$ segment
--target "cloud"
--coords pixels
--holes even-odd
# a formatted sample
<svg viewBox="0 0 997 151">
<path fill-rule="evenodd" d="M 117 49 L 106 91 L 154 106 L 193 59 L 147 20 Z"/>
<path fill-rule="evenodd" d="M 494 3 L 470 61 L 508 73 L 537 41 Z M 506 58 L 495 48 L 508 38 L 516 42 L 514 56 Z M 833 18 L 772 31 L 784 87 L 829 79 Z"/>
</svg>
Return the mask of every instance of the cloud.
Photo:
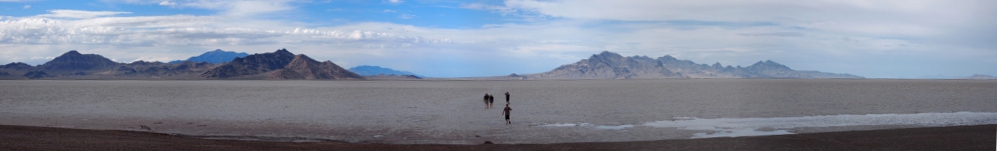
<svg viewBox="0 0 997 151">
<path fill-rule="evenodd" d="M 167 62 L 175 60 L 179 60 L 179 59 L 168 57 L 155 57 L 145 56 L 143 57 L 137 58 L 129 62 L 126 63 L 129 63 L 138 61 L 155 62 Z"/>
<path fill-rule="evenodd" d="M 174 7 L 178 4 L 175 2 L 167 1 L 163 1 L 158 4 L 158 5 L 165 6 Z"/>
<path fill-rule="evenodd" d="M 405 2 L 402 0 L 388 0 L 387 2 L 391 4 L 399 4 Z"/>
<path fill-rule="evenodd" d="M 920 34 L 932 34 L 935 30 L 973 26 L 980 22 L 992 23 L 997 21 L 993 19 L 976 20 L 977 13 L 993 13 L 996 2 L 983 0 L 955 3 L 941 1 L 919 0 L 909 1 L 893 0 L 869 2 L 861 1 L 835 1 L 831 0 L 809 1 L 769 0 L 729 1 L 714 0 L 698 1 L 653 1 L 633 0 L 611 1 L 549 1 L 527 0 L 508 0 L 503 7 L 484 6 L 476 4 L 468 5 L 464 8 L 495 8 L 512 9 L 522 12 L 533 12 L 552 17 L 625 21 L 667 21 L 682 20 L 744 22 L 771 22 L 780 24 L 860 34 L 895 34 L 899 35 Z M 811 26 L 809 25 L 830 23 L 837 26 Z"/>
<path fill-rule="evenodd" d="M 31 8 L 31 5 L 25 5 L 24 4 L 23 9 L 27 9 Z"/>
<path fill-rule="evenodd" d="M 269 13 L 279 12 L 291 10 L 294 8 L 290 4 L 294 0 L 241 0 L 237 1 L 223 0 L 202 0 L 198 1 L 188 2 L 180 4 L 185 7 L 202 8 L 206 9 L 221 10 L 223 15 L 230 16 L 236 16 L 243 17 Z"/>
<path fill-rule="evenodd" d="M 416 17 L 415 15 L 407 14 L 402 14 L 397 18 L 404 19 L 412 19 Z"/>
<path fill-rule="evenodd" d="M 93 18 L 105 16 L 111 16 L 121 14 L 131 14 L 131 12 L 124 12 L 102 11 L 93 11 L 73 10 L 49 10 L 49 14 L 38 15 L 35 17 L 57 18 L 69 18 L 80 19 Z"/>
<path fill-rule="evenodd" d="M 385 13 L 395 13 L 398 11 L 387 9 L 386 9 L 381 12 Z"/>
<path fill-rule="evenodd" d="M 213 10 L 219 11 L 219 15 L 234 17 L 250 17 L 294 10 L 293 3 L 302 3 L 308 1 L 296 0 L 101 0 L 105 2 L 115 2 L 133 4 L 149 4 L 172 7 L 185 8 L 195 8 Z"/>
<path fill-rule="evenodd" d="M 49 56 L 45 56 L 47 57 L 31 57 L 30 60 L 51 60 L 55 58 L 56 57 Z"/>
<path fill-rule="evenodd" d="M 44 18 L 23 18 L 0 21 L 0 30 L 5 31 L 0 34 L 0 43 L 29 44 L 102 44 L 143 46 L 162 45 L 249 45 L 280 43 L 317 43 L 334 41 L 349 42 L 356 40 L 363 40 L 370 43 L 398 41 L 409 43 L 446 43 L 448 40 L 437 40 L 414 36 L 406 36 L 380 32 L 357 30 L 346 30 L 334 29 L 330 30 L 299 28 L 281 30 L 287 26 L 261 25 L 277 28 L 242 28 L 230 26 L 227 22 L 239 22 L 221 17 L 201 16 L 179 16 L 131 17 L 98 18 L 74 20 L 68 20 Z"/>
<path fill-rule="evenodd" d="M 782 37 L 804 37 L 805 35 L 806 34 L 795 32 L 773 32 L 769 33 L 740 33 L 737 35 L 744 36 L 763 36 Z"/>
<path fill-rule="evenodd" d="M 478 3 L 471 3 L 467 4 L 461 4 L 459 7 L 461 8 L 477 10 L 486 10 L 506 15 L 518 12 L 515 8 L 501 6 L 497 6 Z"/>
</svg>

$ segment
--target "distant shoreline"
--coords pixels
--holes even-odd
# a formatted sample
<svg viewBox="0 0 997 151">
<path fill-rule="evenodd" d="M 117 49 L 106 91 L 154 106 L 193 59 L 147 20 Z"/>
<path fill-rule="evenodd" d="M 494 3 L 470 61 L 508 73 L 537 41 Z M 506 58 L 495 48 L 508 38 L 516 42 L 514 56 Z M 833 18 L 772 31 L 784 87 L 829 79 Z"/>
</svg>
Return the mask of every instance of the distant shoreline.
<svg viewBox="0 0 997 151">
<path fill-rule="evenodd" d="M 413 144 L 349 143 L 334 141 L 304 142 L 277 142 L 215 139 L 204 139 L 198 136 L 186 136 L 134 131 L 106 130 L 93 130 L 24 126 L 0 125 L 0 149 L 5 150 L 219 150 L 297 150 L 301 149 L 342 150 L 639 150 L 643 149 L 662 150 L 994 150 L 997 139 L 997 125 L 981 125 L 858 131 L 816 133 L 751 137 L 719 138 L 675 140 L 638 141 L 626 142 L 596 142 L 541 144 L 500 144 L 466 145 Z"/>
</svg>

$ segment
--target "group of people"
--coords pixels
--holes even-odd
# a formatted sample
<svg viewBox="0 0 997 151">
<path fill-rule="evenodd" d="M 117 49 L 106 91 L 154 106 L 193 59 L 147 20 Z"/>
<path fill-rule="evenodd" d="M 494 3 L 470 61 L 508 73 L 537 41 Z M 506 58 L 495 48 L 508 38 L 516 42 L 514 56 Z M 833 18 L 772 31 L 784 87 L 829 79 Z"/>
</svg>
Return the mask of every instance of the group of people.
<svg viewBox="0 0 997 151">
<path fill-rule="evenodd" d="M 510 111 L 512 110 L 509 106 L 510 97 L 510 93 L 509 92 L 505 92 L 505 96 L 506 100 L 507 101 L 506 106 L 503 110 L 502 115 L 504 115 L 505 116 L 506 124 L 511 124 L 510 117 Z M 490 95 L 491 94 L 486 93 L 483 99 L 485 104 L 486 104 L 486 109 L 491 108 L 493 108 L 494 100 L 494 96 Z"/>
</svg>

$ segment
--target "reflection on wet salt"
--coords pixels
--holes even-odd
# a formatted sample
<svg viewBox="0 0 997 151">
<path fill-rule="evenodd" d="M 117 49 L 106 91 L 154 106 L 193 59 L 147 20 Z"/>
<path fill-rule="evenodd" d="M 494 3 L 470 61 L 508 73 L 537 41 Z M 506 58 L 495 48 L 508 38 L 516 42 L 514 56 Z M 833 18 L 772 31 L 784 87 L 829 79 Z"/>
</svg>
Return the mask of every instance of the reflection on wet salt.
<svg viewBox="0 0 997 151">
<path fill-rule="evenodd" d="M 760 131 L 756 129 L 735 129 L 737 130 L 721 131 L 710 133 L 695 133 L 692 138 L 700 138 L 723 137 L 731 137 L 752 136 L 758 136 L 779 135 L 794 134 L 786 130 L 766 131 Z"/>
<path fill-rule="evenodd" d="M 588 123 L 557 123 L 555 124 L 544 124 L 539 126 L 546 127 L 593 127 L 597 129 L 614 130 L 621 130 L 627 128 L 631 128 L 635 126 L 631 124 L 621 125 L 595 125 Z"/>
<path fill-rule="evenodd" d="M 941 126 L 997 124 L 997 113 L 987 112 L 957 112 L 953 113 L 928 113 L 906 114 L 876 114 L 854 115 L 838 115 L 816 116 L 760 118 L 724 118 L 710 119 L 690 118 L 684 117 L 673 120 L 663 121 L 649 122 L 642 125 L 643 126 L 666 128 L 675 128 L 683 130 L 708 131 L 714 131 L 711 133 L 697 133 L 691 138 L 728 137 L 793 134 L 786 130 L 790 129 L 804 127 L 833 127 L 856 126 L 891 125 Z M 764 131 L 758 129 L 769 129 Z"/>
<path fill-rule="evenodd" d="M 627 125 L 610 126 L 597 126 L 594 128 L 598 129 L 602 129 L 617 130 L 621 130 L 625 128 L 630 128 L 634 127 L 634 126 L 630 124 L 625 124 Z"/>
<path fill-rule="evenodd" d="M 558 123 L 554 124 L 545 124 L 540 126 L 549 127 L 566 127 L 583 126 L 592 126 L 592 124 L 588 123 Z"/>
</svg>

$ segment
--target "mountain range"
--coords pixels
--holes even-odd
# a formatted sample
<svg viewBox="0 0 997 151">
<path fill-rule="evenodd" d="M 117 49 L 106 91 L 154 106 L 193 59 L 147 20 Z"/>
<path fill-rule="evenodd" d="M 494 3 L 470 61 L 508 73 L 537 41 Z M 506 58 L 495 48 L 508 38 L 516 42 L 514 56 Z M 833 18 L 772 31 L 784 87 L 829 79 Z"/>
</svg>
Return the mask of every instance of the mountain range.
<svg viewBox="0 0 997 151">
<path fill-rule="evenodd" d="M 321 62 L 316 61 L 304 55 L 295 55 L 283 48 L 275 52 L 250 55 L 233 59 L 227 63 L 217 64 L 206 62 L 199 62 L 185 61 L 177 63 L 170 63 L 138 61 L 130 63 L 118 63 L 97 54 L 82 54 L 74 50 L 63 54 L 50 61 L 38 66 L 33 66 L 23 63 L 11 63 L 0 67 L 0 79 L 37 79 L 41 78 L 50 79 L 211 79 L 215 78 L 250 79 L 364 79 L 363 77 L 344 69 L 329 61 Z"/>
<path fill-rule="evenodd" d="M 82 54 L 76 51 L 70 51 L 41 65 L 35 66 L 17 62 L 0 66 L 0 79 L 173 79 L 369 79 L 421 79 L 411 73 L 375 66 L 359 66 L 347 70 L 329 61 L 320 62 L 302 54 L 295 55 L 283 48 L 274 52 L 262 53 L 235 57 L 228 61 L 217 63 L 219 56 L 238 56 L 240 53 L 217 50 L 206 53 L 181 62 L 167 63 L 138 61 L 130 63 L 118 63 L 97 54 Z M 760 61 L 750 66 L 744 67 L 723 66 L 719 62 L 712 65 L 700 64 L 687 60 L 680 60 L 669 55 L 656 58 L 641 56 L 624 57 L 616 53 L 605 51 L 574 63 L 563 65 L 547 72 L 521 75 L 512 74 L 507 76 L 490 78 L 519 79 L 631 79 L 656 78 L 864 78 L 856 75 L 810 71 L 798 71 L 770 60 Z M 987 79 L 993 76 L 977 75 L 974 79 Z M 214 58 L 212 62 L 202 60 L 204 58 Z"/>
<path fill-rule="evenodd" d="M 986 80 L 990 80 L 997 79 L 997 77 L 991 75 L 981 74 L 975 74 L 969 77 L 963 78 L 965 79 L 969 79 Z"/>
<path fill-rule="evenodd" d="M 172 64 L 177 64 L 183 62 L 196 62 L 194 63 L 205 62 L 215 64 L 225 63 L 231 61 L 236 58 L 245 57 L 250 55 L 244 52 L 225 51 L 220 49 L 217 49 L 213 51 L 206 52 L 200 55 L 191 57 L 185 60 L 176 60 L 168 62 Z"/>
<path fill-rule="evenodd" d="M 267 79 L 364 79 L 363 77 L 347 70 L 329 61 L 321 62 L 316 61 L 304 55 L 295 55 L 285 49 L 281 49 L 271 53 L 254 54 L 241 58 L 235 58 L 230 62 L 217 67 L 201 74 L 201 77 L 208 78 L 218 78 Z"/>
<path fill-rule="evenodd" d="M 575 63 L 564 65 L 547 72 L 523 75 L 510 75 L 510 77 L 516 77 L 524 79 L 626 79 L 649 78 L 809 78 L 864 78 L 856 75 L 830 73 L 814 71 L 798 71 L 770 60 L 760 61 L 748 67 L 740 67 L 724 66 L 718 63 L 712 65 L 700 64 L 687 60 L 679 60 L 669 55 L 656 58 L 651 58 L 644 56 L 625 57 L 615 53 L 605 51 Z"/>
</svg>

